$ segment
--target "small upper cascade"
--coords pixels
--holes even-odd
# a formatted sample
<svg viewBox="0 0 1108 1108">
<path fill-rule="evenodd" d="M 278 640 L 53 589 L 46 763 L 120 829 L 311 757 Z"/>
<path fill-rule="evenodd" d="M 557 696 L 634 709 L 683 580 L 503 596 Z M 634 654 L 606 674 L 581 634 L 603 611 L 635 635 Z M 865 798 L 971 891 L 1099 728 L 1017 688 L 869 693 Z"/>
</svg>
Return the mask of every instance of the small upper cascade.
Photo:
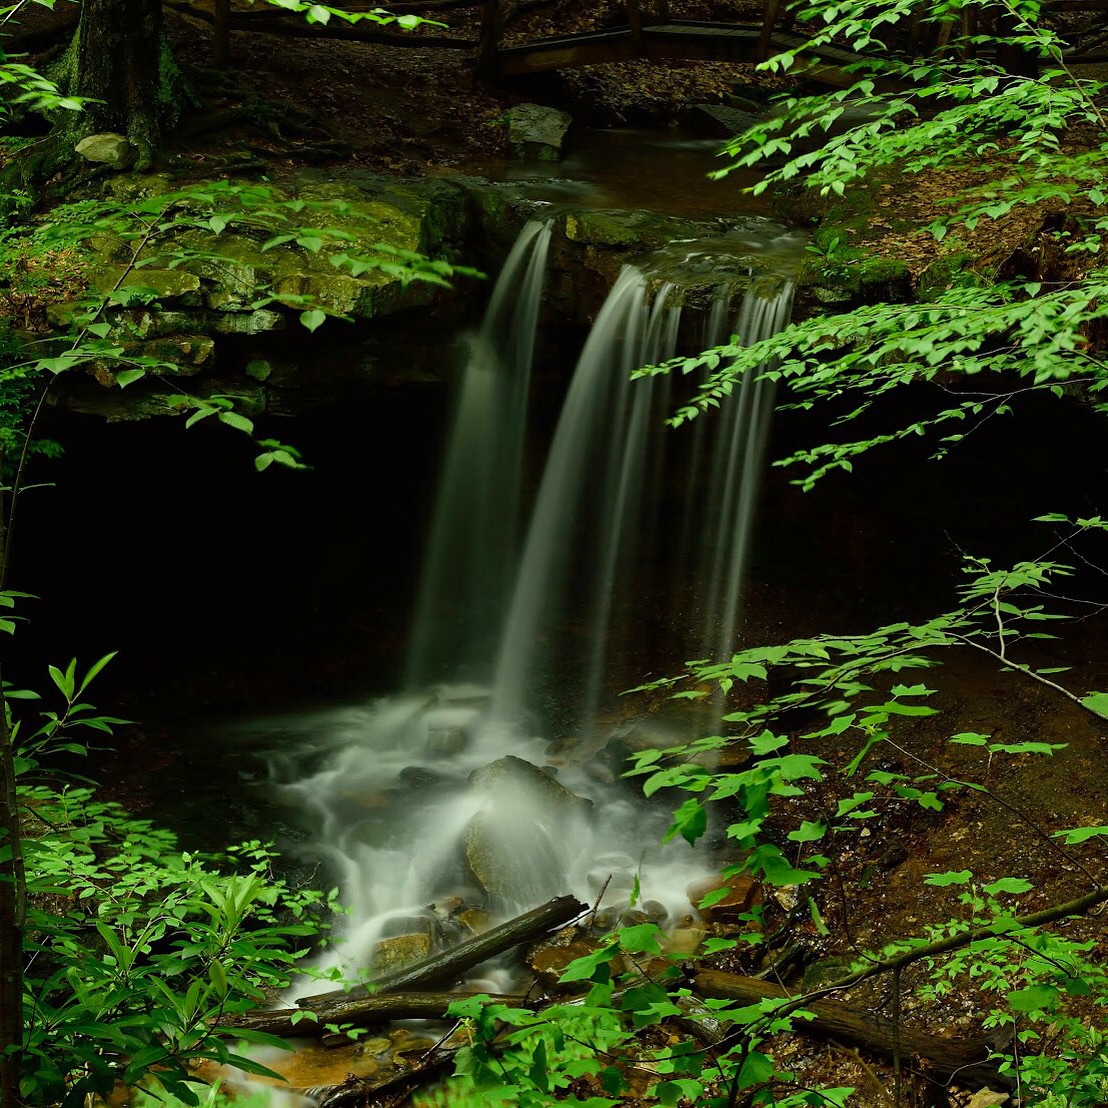
<svg viewBox="0 0 1108 1108">
<path fill-rule="evenodd" d="M 542 298 L 552 222 L 533 220 L 525 226 L 508 257 L 495 287 L 480 330 L 470 338 L 470 353 L 463 374 L 434 509 L 407 660 L 405 686 L 412 688 L 460 675 L 470 679 L 488 677 L 487 667 L 502 614 L 506 586 L 516 554 L 520 525 L 520 486 L 529 389 L 536 330 Z"/>
</svg>

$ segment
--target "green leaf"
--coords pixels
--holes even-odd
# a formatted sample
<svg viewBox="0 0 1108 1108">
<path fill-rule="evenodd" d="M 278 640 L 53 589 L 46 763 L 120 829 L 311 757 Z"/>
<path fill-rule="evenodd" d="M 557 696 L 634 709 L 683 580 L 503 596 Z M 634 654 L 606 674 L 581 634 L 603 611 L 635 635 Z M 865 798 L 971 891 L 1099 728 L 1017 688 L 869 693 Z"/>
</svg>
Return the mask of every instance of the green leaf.
<svg viewBox="0 0 1108 1108">
<path fill-rule="evenodd" d="M 930 885 L 938 887 L 946 887 L 954 885 L 964 885 L 969 883 L 973 876 L 971 870 L 951 871 L 943 873 L 931 874 L 924 877 L 924 883 Z"/>
<path fill-rule="evenodd" d="M 702 1081 L 686 1078 L 676 1078 L 658 1084 L 653 1091 L 662 1105 L 672 1108 L 682 1099 L 687 1099 L 696 1103 L 704 1091 L 704 1085 Z"/>
<path fill-rule="evenodd" d="M 817 821 L 804 821 L 799 829 L 790 832 L 787 836 L 789 840 L 801 843 L 821 840 L 827 832 L 827 825 Z"/>
<path fill-rule="evenodd" d="M 88 686 L 111 661 L 116 657 L 118 652 L 113 651 L 103 656 L 89 668 L 76 692 L 78 696 L 85 691 Z"/>
<path fill-rule="evenodd" d="M 605 981 L 609 979 L 608 965 L 618 952 L 618 947 L 612 943 L 607 943 L 598 950 L 574 960 L 561 972 L 560 981 L 566 983 L 590 980 Z"/>
<path fill-rule="evenodd" d="M 1036 985 L 1012 991 L 1007 994 L 1008 1005 L 1015 1011 L 1029 1013 L 1040 1011 L 1049 1011 L 1061 994 L 1061 990 L 1053 986 L 1043 985 Z"/>
<path fill-rule="evenodd" d="M 1005 877 L 983 886 L 983 891 L 990 895 L 996 895 L 1000 893 L 1017 894 L 1026 893 L 1034 887 L 1028 880 L 1017 878 Z"/>
<path fill-rule="evenodd" d="M 253 434 L 254 426 L 253 421 L 246 417 L 234 411 L 224 410 L 217 413 L 219 421 L 235 429 L 249 434 Z"/>
<path fill-rule="evenodd" d="M 772 1058 L 765 1054 L 752 1050 L 745 1058 L 738 1076 L 737 1084 L 740 1089 L 744 1089 L 763 1084 L 770 1080 L 775 1074 L 775 1069 Z"/>
<path fill-rule="evenodd" d="M 1075 845 L 1084 842 L 1093 837 L 1108 837 L 1108 824 L 1096 826 L 1082 827 L 1054 832 L 1052 836 L 1062 838 L 1066 845 Z"/>
<path fill-rule="evenodd" d="M 187 418 L 185 425 L 186 429 L 190 428 L 200 421 L 216 413 L 217 409 L 213 407 L 203 406 Z"/>
<path fill-rule="evenodd" d="M 314 332 L 323 323 L 326 318 L 326 313 L 318 309 L 311 309 L 303 312 L 300 316 L 300 321 L 310 332 Z"/>
<path fill-rule="evenodd" d="M 451 1002 L 447 1009 L 446 1015 L 452 1019 L 475 1019 L 479 1017 L 485 1005 L 491 1002 L 488 995 L 484 993 L 467 996 Z"/>
<path fill-rule="evenodd" d="M 146 373 L 145 369 L 141 367 L 134 367 L 119 371 L 114 375 L 115 383 L 121 388 L 125 388 L 130 384 L 145 377 Z"/>
<path fill-rule="evenodd" d="M 711 890 L 704 895 L 697 906 L 699 910 L 707 909 L 724 900 L 732 891 L 728 886 L 724 885 L 720 887 Z"/>
<path fill-rule="evenodd" d="M 970 732 L 964 732 L 953 735 L 950 741 L 955 744 L 983 746 L 988 742 L 990 736 L 985 734 Z"/>
<path fill-rule="evenodd" d="M 618 933 L 620 946 L 625 950 L 634 953 L 648 953 L 654 955 L 660 954 L 659 938 L 664 934 L 654 923 L 645 923 L 635 926 L 621 929 Z"/>
<path fill-rule="evenodd" d="M 1080 702 L 1082 706 L 1102 718 L 1108 719 L 1108 693 L 1091 693 L 1083 697 Z"/>
<path fill-rule="evenodd" d="M 707 812 L 703 805 L 694 798 L 689 798 L 674 814 L 674 820 L 665 837 L 666 842 L 671 841 L 678 833 L 691 844 L 695 844 L 698 839 L 703 835 L 707 827 Z"/>
<path fill-rule="evenodd" d="M 544 1093 L 549 1092 L 550 1087 L 547 1066 L 546 1044 L 544 1039 L 539 1039 L 532 1054 L 531 1064 L 528 1070 L 528 1075 L 533 1085 Z"/>
</svg>

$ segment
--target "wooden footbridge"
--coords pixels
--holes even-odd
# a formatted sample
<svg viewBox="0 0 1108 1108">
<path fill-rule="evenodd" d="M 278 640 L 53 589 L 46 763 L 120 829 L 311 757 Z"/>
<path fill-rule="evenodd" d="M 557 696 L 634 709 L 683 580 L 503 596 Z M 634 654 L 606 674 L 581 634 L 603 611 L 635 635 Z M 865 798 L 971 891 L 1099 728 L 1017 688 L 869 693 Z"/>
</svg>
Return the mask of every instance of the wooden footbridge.
<svg viewBox="0 0 1108 1108">
<path fill-rule="evenodd" d="M 502 0 L 484 0 L 477 70 L 485 78 L 524 76 L 572 67 L 631 60 L 638 58 L 657 61 L 686 60 L 737 62 L 763 61 L 772 54 L 804 43 L 804 39 L 791 34 L 791 17 L 783 28 L 776 28 L 783 6 L 782 0 L 768 0 L 761 25 L 724 24 L 670 19 L 664 14 L 652 20 L 640 10 L 639 0 L 625 0 L 627 25 L 507 46 L 501 45 Z M 858 55 L 834 46 L 820 50 L 820 59 L 835 68 L 860 60 Z"/>
<path fill-rule="evenodd" d="M 856 78 L 851 70 L 864 56 L 836 44 L 809 45 L 806 37 L 795 33 L 791 0 L 765 0 L 761 24 L 728 24 L 668 18 L 666 0 L 662 0 L 662 13 L 652 18 L 641 12 L 639 0 L 624 0 L 627 25 L 505 46 L 502 42 L 502 0 L 484 0 L 476 71 L 485 80 L 525 76 L 566 68 L 639 59 L 663 62 L 677 60 L 757 63 L 784 51 L 802 49 L 798 57 L 805 77 L 838 86 L 851 85 Z M 948 52 L 955 41 L 962 56 L 978 50 L 979 34 L 975 9 L 957 19 L 937 22 L 922 18 L 927 5 L 919 4 L 920 12 L 909 22 L 903 48 L 906 57 Z M 994 31 L 1002 40 L 991 55 L 1002 69 L 1031 76 L 1037 71 L 1038 59 L 1021 47 L 1004 44 L 1003 39 L 1016 31 L 1000 16 Z M 1045 10 L 1105 10 L 1108 0 L 1045 0 Z"/>
<path fill-rule="evenodd" d="M 805 38 L 782 30 L 752 25 L 727 25 L 685 20 L 670 20 L 538 40 L 524 44 L 498 48 L 493 59 L 481 59 L 491 62 L 497 77 L 515 77 L 578 66 L 642 59 L 653 61 L 687 60 L 721 62 L 759 62 L 772 54 L 805 45 Z M 843 67 L 861 60 L 861 55 L 829 44 L 807 52 L 808 75 L 818 79 L 822 77 L 834 84 L 851 83 Z"/>
<path fill-rule="evenodd" d="M 733 24 L 674 19 L 668 17 L 668 0 L 654 0 L 661 8 L 652 16 L 641 11 L 640 0 L 623 0 L 627 22 L 623 25 L 504 46 L 505 0 L 401 0 L 373 10 L 395 13 L 481 6 L 480 39 L 445 35 L 407 35 L 385 29 L 342 23 L 308 25 L 299 14 L 287 10 L 232 11 L 232 0 L 211 0 L 211 13 L 197 0 L 164 0 L 214 24 L 215 64 L 227 65 L 230 29 L 338 38 L 420 48 L 448 48 L 476 52 L 476 74 L 485 81 L 528 76 L 567 68 L 640 59 L 663 62 L 679 60 L 742 63 L 758 63 L 777 53 L 799 49 L 798 60 L 806 78 L 838 86 L 850 85 L 856 79 L 851 70 L 864 56 L 834 44 L 809 45 L 806 37 L 796 34 L 792 0 L 764 0 L 761 23 Z M 976 7 L 967 6 L 952 19 L 935 20 L 927 4 L 920 0 L 896 49 L 905 58 L 952 52 L 964 57 L 982 50 Z M 1044 0 L 1043 12 L 1095 12 L 1091 23 L 1071 29 L 1065 36 L 1074 43 L 1064 56 L 1069 63 L 1108 62 L 1107 0 Z M 1017 30 L 1012 18 L 1001 14 L 988 30 L 1001 38 L 995 49 L 982 51 L 1006 71 L 1034 76 L 1040 60 L 1024 48 L 1003 42 Z"/>
</svg>

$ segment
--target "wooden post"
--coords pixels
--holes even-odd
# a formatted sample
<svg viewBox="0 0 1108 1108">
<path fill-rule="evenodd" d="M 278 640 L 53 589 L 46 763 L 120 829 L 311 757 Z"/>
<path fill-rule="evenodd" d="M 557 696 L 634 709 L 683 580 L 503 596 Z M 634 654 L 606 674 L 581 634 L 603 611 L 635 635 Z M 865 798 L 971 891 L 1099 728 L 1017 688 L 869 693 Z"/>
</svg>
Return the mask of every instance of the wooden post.
<svg viewBox="0 0 1108 1108">
<path fill-rule="evenodd" d="M 215 67 L 222 69 L 227 67 L 229 63 L 229 44 L 230 0 L 214 0 L 214 26 L 213 59 Z"/>
<path fill-rule="evenodd" d="M 963 11 L 961 54 L 965 59 L 972 59 L 977 54 L 977 45 L 969 41 L 978 35 L 979 29 L 979 9 L 975 6 L 967 6 Z"/>
<path fill-rule="evenodd" d="M 757 49 L 756 60 L 760 62 L 765 61 L 770 55 L 772 51 L 772 39 L 774 30 L 779 14 L 781 6 L 781 0 L 766 0 L 766 4 L 762 28 Z"/>
<path fill-rule="evenodd" d="M 638 0 L 625 0 L 633 52 L 635 56 L 642 56 L 644 52 L 641 11 Z"/>
<path fill-rule="evenodd" d="M 478 79 L 485 82 L 495 82 L 500 76 L 499 45 L 503 20 L 501 0 L 483 0 L 480 33 L 475 68 L 475 72 Z"/>
</svg>

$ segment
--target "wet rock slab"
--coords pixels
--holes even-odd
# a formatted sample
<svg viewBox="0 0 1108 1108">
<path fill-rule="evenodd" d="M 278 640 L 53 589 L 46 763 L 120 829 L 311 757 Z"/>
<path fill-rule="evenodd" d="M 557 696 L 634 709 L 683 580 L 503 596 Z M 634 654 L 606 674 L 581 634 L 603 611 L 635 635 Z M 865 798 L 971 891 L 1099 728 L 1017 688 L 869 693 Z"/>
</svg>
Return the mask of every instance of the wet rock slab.
<svg viewBox="0 0 1108 1108">
<path fill-rule="evenodd" d="M 581 850 L 591 805 L 571 792 L 531 762 L 509 755 L 473 772 L 469 786 L 484 802 L 467 824 L 463 836 L 467 863 L 475 880 L 486 893 L 516 904 L 538 903 L 564 891 L 568 865 Z"/>
</svg>

